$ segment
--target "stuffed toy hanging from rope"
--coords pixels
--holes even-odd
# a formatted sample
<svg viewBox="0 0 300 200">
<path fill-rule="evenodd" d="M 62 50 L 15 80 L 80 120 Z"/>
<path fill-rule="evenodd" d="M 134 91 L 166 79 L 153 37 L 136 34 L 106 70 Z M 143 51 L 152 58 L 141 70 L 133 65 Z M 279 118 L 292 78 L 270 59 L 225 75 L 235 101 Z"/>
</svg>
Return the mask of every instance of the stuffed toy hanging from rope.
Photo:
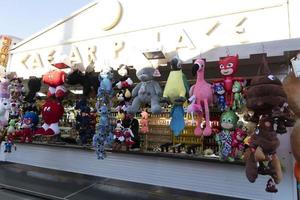
<svg viewBox="0 0 300 200">
<path fill-rule="evenodd" d="M 64 86 L 65 81 L 66 77 L 66 73 L 60 70 L 52 70 L 45 74 L 44 73 L 42 80 L 44 81 L 42 82 L 46 84 L 49 86 L 47 96 L 49 97 L 54 96 L 58 98 L 61 98 L 65 96 L 66 90 Z"/>
<path fill-rule="evenodd" d="M 226 103 L 224 95 L 225 94 L 225 90 L 223 86 L 224 85 L 220 83 L 216 83 L 215 85 L 214 83 L 214 91 L 217 97 L 217 103 L 218 107 L 221 112 L 225 111 L 226 107 Z"/>
<path fill-rule="evenodd" d="M 195 135 L 200 137 L 203 133 L 204 136 L 210 136 L 212 132 L 211 126 L 210 123 L 209 106 L 212 104 L 213 100 L 213 94 L 212 85 L 206 82 L 204 78 L 205 65 L 205 61 L 202 59 L 197 59 L 194 63 L 193 67 L 192 72 L 194 76 L 197 75 L 196 83 L 192 86 L 189 92 L 191 99 L 194 99 L 192 104 L 188 106 L 188 112 L 192 113 L 196 113 L 198 116 L 198 121 L 197 126 L 194 131 Z M 203 109 L 201 108 L 204 108 L 205 114 L 205 118 L 206 126 L 204 130 L 201 129 L 201 125 L 203 114 Z"/>
<path fill-rule="evenodd" d="M 153 80 L 154 79 L 154 75 L 155 69 L 151 67 L 146 67 L 141 69 L 136 73 L 136 74 L 138 78 L 141 82 L 136 85 L 132 92 L 132 97 L 134 98 L 132 104 L 132 105 L 127 108 L 127 112 L 130 113 L 134 114 L 138 112 L 142 104 L 150 104 L 151 106 L 151 111 L 153 114 L 157 114 L 161 113 L 161 107 L 159 103 L 162 92 L 161 88 L 158 82 Z"/>
<path fill-rule="evenodd" d="M 178 136 L 181 133 L 185 126 L 184 117 L 184 112 L 183 105 L 181 105 L 185 102 L 189 89 L 188 83 L 186 77 L 182 71 L 181 61 L 177 58 L 176 57 L 171 60 L 171 70 L 167 80 L 165 88 L 164 87 L 163 99 L 173 105 L 170 115 L 171 119 L 170 126 L 172 131 L 174 135 Z"/>
</svg>

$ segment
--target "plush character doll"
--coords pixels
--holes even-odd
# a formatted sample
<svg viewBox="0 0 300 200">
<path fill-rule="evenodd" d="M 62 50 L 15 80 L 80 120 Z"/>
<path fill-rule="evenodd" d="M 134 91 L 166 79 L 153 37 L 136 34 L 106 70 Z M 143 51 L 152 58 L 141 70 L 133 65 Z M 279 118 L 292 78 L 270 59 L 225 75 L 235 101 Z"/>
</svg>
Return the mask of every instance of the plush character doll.
<svg viewBox="0 0 300 200">
<path fill-rule="evenodd" d="M 92 126 L 91 125 L 90 109 L 87 105 L 86 107 L 81 108 L 80 115 L 79 114 L 76 118 L 76 120 L 78 123 L 77 129 L 79 130 L 79 135 L 81 143 L 81 144 L 85 145 L 87 144 L 89 139 L 91 139 L 94 134 L 94 131 Z"/>
<path fill-rule="evenodd" d="M 153 74 L 155 71 L 155 69 L 151 67 L 148 67 L 140 69 L 136 74 L 138 78 L 141 82 L 136 85 L 132 92 L 132 97 L 134 98 L 131 106 L 128 107 L 127 112 L 130 113 L 137 113 L 142 104 L 151 104 L 151 112 L 154 114 L 159 114 L 161 111 L 161 107 L 159 103 L 162 92 L 161 88 L 158 82 L 154 81 L 153 78 Z"/>
<path fill-rule="evenodd" d="M 130 98 L 125 97 L 128 96 L 124 90 L 121 90 L 117 92 L 115 97 L 116 97 L 118 103 L 116 109 L 116 111 L 126 111 L 127 108 L 129 104 Z"/>
<path fill-rule="evenodd" d="M 92 143 L 96 150 L 97 159 L 99 159 L 103 160 L 106 156 L 105 147 L 104 142 L 105 144 L 105 138 L 103 134 L 97 133 L 98 134 L 94 134 L 93 139 L 93 143 Z"/>
<path fill-rule="evenodd" d="M 183 72 L 182 73 L 181 61 L 177 58 L 173 58 L 171 61 L 171 70 L 167 80 L 166 85 L 164 89 L 163 98 L 168 102 L 172 103 L 173 105 L 170 115 L 171 119 L 170 126 L 172 131 L 174 135 L 178 136 L 181 133 L 185 126 L 184 119 L 184 110 L 182 104 L 186 99 L 187 93 L 188 95 L 189 88 L 187 80 Z"/>
<path fill-rule="evenodd" d="M 43 75 L 42 81 L 49 86 L 47 97 L 54 96 L 58 98 L 61 98 L 65 96 L 66 90 L 64 86 L 63 86 L 65 82 L 66 77 L 66 73 L 62 71 L 58 70 L 52 70 Z"/>
<path fill-rule="evenodd" d="M 10 110 L 9 117 L 11 119 L 15 119 L 19 118 L 20 112 L 20 106 L 19 102 L 15 101 L 16 100 L 11 100 L 10 106 Z"/>
<path fill-rule="evenodd" d="M 114 142 L 112 146 L 112 149 L 115 150 L 120 150 L 121 148 L 121 144 L 124 142 L 125 138 L 123 133 L 124 127 L 123 128 L 121 120 L 118 120 L 115 128 L 113 133 L 114 135 Z"/>
<path fill-rule="evenodd" d="M 27 84 L 29 90 L 25 97 L 25 102 L 27 102 L 27 106 L 26 104 L 23 109 L 24 109 L 25 113 L 27 111 L 36 111 L 38 110 L 36 106 L 34 104 L 36 101 L 36 96 L 37 92 L 39 92 L 41 88 L 41 79 L 34 77 L 30 77 Z"/>
<path fill-rule="evenodd" d="M 100 112 L 100 126 L 104 126 L 104 127 L 109 125 L 108 114 L 108 107 L 104 105 L 102 107 L 101 105 Z"/>
<path fill-rule="evenodd" d="M 231 152 L 231 157 L 239 159 L 243 158 L 242 157 L 242 153 L 243 153 L 245 148 L 244 139 L 246 138 L 247 134 L 244 130 L 240 128 L 236 128 L 232 135 Z"/>
<path fill-rule="evenodd" d="M 221 83 L 217 83 L 215 84 L 214 85 L 214 91 L 217 97 L 217 103 L 218 107 L 221 112 L 225 111 L 226 107 L 226 103 L 225 98 L 224 96 L 225 92 L 223 85 Z"/>
<path fill-rule="evenodd" d="M 148 118 L 149 114 L 145 111 L 142 111 L 141 113 L 141 117 L 142 117 L 140 121 L 140 132 L 145 134 L 146 133 L 150 132 L 149 131 L 149 125 Z"/>
<path fill-rule="evenodd" d="M 38 124 L 39 120 L 38 115 L 34 112 L 26 112 L 23 116 L 21 127 L 21 130 L 15 132 L 15 137 L 21 137 L 21 141 L 19 142 L 23 143 L 27 141 L 29 143 L 33 142 L 32 141 L 32 137 L 35 133 L 37 124 Z"/>
<path fill-rule="evenodd" d="M 139 126 L 139 124 L 138 120 L 134 118 L 134 115 L 127 113 L 122 121 L 122 125 L 123 125 L 125 129 L 128 128 L 130 129 L 131 133 L 130 132 L 126 133 L 126 135 L 125 134 L 124 132 L 125 140 L 127 135 L 128 136 L 127 139 L 129 139 L 128 137 L 132 134 L 134 136 L 130 136 L 131 138 L 131 139 L 128 144 L 131 143 L 133 143 L 128 146 L 127 144 L 127 147 L 135 150 L 139 150 L 140 146 Z M 131 140 L 135 143 L 130 142 Z"/>
<path fill-rule="evenodd" d="M 98 97 L 100 97 L 106 95 L 111 96 L 113 94 L 112 85 L 112 80 L 113 76 L 112 69 L 110 68 L 108 69 L 102 70 L 99 75 L 100 87 L 99 85 L 98 92 Z"/>
<path fill-rule="evenodd" d="M 242 108 L 242 103 L 243 105 L 244 101 L 241 91 L 242 93 L 242 86 L 241 82 L 238 81 L 234 81 L 234 83 L 232 87 L 233 98 L 233 102 L 232 109 L 234 110 L 238 110 Z"/>
<path fill-rule="evenodd" d="M 15 133 L 16 129 L 15 131 L 16 121 L 15 119 L 10 119 L 8 125 L 9 125 L 7 129 L 7 134 L 9 135 Z"/>
<path fill-rule="evenodd" d="M 10 104 L 10 100 L 9 99 L 1 98 L 0 101 L 0 129 L 2 129 L 7 125 L 9 117 Z"/>
<path fill-rule="evenodd" d="M 220 133 L 215 136 L 215 138 L 219 146 L 219 155 L 221 160 L 225 160 L 234 161 L 234 158 L 231 157 L 232 153 L 232 134 L 233 134 L 237 124 L 238 118 L 238 116 L 232 111 L 230 110 L 223 113 L 222 114 L 220 120 L 220 122 L 222 130 Z"/>
<path fill-rule="evenodd" d="M 226 105 L 229 107 L 231 107 L 233 103 L 233 97 L 232 88 L 235 80 L 241 81 L 241 79 L 239 78 L 234 77 L 234 75 L 237 71 L 238 67 L 238 55 L 234 56 L 228 56 L 220 60 L 219 61 L 219 69 L 221 74 L 224 78 L 223 82 L 222 80 L 224 86 L 225 92 Z"/>
<path fill-rule="evenodd" d="M 14 144 L 12 140 L 10 140 L 6 135 L 5 139 L 4 148 L 5 146 L 4 153 L 11 153 L 12 152 L 12 148 L 13 146 L 16 152 L 16 148 L 17 149 L 15 144 Z"/>
<path fill-rule="evenodd" d="M 201 59 L 197 59 L 194 63 L 192 71 L 193 75 L 197 75 L 197 79 L 196 82 L 191 88 L 189 92 L 191 98 L 195 98 L 192 104 L 188 106 L 188 112 L 193 113 L 197 113 L 198 115 L 198 121 L 197 126 L 194 131 L 195 135 L 200 137 L 203 133 L 204 136 L 210 136 L 212 132 L 211 125 L 210 125 L 209 104 L 210 106 L 213 102 L 213 94 L 212 85 L 206 82 L 204 78 L 205 62 L 205 61 Z M 205 118 L 206 126 L 204 130 L 202 130 L 200 125 L 201 125 L 203 115 L 203 111 L 202 107 L 204 107 L 205 113 Z"/>
<path fill-rule="evenodd" d="M 64 108 L 57 100 L 53 99 L 48 99 L 44 104 L 41 109 L 42 109 L 41 114 L 42 112 L 42 118 L 44 122 L 41 129 L 40 127 L 35 134 L 44 135 L 50 135 L 50 136 L 59 134 L 59 121 L 62 117 L 64 113 Z"/>
<path fill-rule="evenodd" d="M 128 75 L 128 68 L 127 66 L 122 64 L 123 65 L 120 65 L 117 71 L 121 78 L 120 77 L 119 81 L 114 84 L 115 87 L 119 89 L 128 89 L 132 87 L 133 86 L 133 82 L 131 78 Z"/>
<path fill-rule="evenodd" d="M 136 143 L 132 140 L 134 137 L 134 135 L 131 129 L 129 128 L 125 128 L 123 132 L 123 133 L 125 140 L 125 145 L 127 146 L 127 150 L 129 150 L 129 148 L 131 148 L 133 144 L 134 144 Z"/>
<path fill-rule="evenodd" d="M 251 135 L 249 147 L 246 153 L 246 175 L 248 179 L 251 183 L 255 182 L 259 174 L 265 175 L 269 175 L 273 178 L 275 183 L 279 184 L 282 178 L 282 174 L 280 162 L 278 157 L 276 154 L 276 150 L 279 145 L 279 140 L 275 131 L 273 127 L 273 121 L 272 117 L 266 116 L 262 116 L 259 121 L 259 125 L 256 131 Z M 277 192 L 277 189 L 271 186 L 270 180 L 265 191 L 270 192 Z"/>
</svg>

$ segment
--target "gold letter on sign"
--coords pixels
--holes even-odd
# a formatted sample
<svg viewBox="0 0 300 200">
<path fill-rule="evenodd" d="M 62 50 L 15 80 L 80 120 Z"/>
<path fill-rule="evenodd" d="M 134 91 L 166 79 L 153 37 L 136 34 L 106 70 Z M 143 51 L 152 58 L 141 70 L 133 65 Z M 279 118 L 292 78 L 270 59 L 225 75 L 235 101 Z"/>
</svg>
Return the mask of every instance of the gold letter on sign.
<svg viewBox="0 0 300 200">
<path fill-rule="evenodd" d="M 113 46 L 114 52 L 114 58 L 118 58 L 119 52 L 123 49 L 124 45 L 124 42 L 122 41 L 118 41 L 114 42 L 114 48 Z"/>
<path fill-rule="evenodd" d="M 42 61 L 40 55 L 37 53 L 36 52 L 33 56 L 32 67 L 34 68 L 38 68 L 43 67 Z"/>
<path fill-rule="evenodd" d="M 54 55 L 56 52 L 57 51 L 53 50 L 49 52 L 51 53 L 48 54 L 48 58 L 47 59 L 50 64 L 52 64 L 52 63 L 54 60 Z"/>
<path fill-rule="evenodd" d="M 96 46 L 91 46 L 93 47 L 88 47 L 88 62 L 91 63 L 95 63 L 97 58 L 96 57 L 96 53 L 97 49 Z"/>
<path fill-rule="evenodd" d="M 182 48 L 191 48 L 189 49 L 195 48 L 195 47 L 191 40 L 187 34 L 183 29 L 176 37 L 176 50 Z"/>
<path fill-rule="evenodd" d="M 26 63 L 28 59 L 29 59 L 31 55 L 30 54 L 26 54 L 21 60 L 21 62 L 28 70 L 28 67 Z"/>
<path fill-rule="evenodd" d="M 82 59 L 79 51 L 77 47 L 72 47 L 71 52 L 69 57 L 70 57 L 71 64 L 78 63 L 82 63 Z"/>
</svg>

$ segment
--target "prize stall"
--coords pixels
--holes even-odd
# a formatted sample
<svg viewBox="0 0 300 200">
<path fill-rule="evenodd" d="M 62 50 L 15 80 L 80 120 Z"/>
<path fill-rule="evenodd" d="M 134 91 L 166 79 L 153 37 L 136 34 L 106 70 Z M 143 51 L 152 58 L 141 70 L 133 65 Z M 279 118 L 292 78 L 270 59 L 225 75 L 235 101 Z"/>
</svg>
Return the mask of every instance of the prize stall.
<svg viewBox="0 0 300 200">
<path fill-rule="evenodd" d="M 2 141 L 1 160 L 130 181 L 247 199 L 297 199 L 297 181 L 299 177 L 299 160 L 298 99 L 299 39 L 286 39 L 286 32 L 279 33 L 267 42 L 264 37 L 258 39 L 252 34 L 246 38 L 243 32 L 227 33 L 228 44 L 222 42 L 215 33 L 220 25 L 213 23 L 215 18 L 229 24 L 232 19 L 240 19 L 237 30 L 247 30 L 258 15 L 262 15 L 261 7 L 271 15 L 286 11 L 285 4 L 266 3 L 237 13 L 241 6 L 237 5 L 222 16 L 210 18 L 211 13 L 206 13 L 205 20 L 191 12 L 184 21 L 172 15 L 167 17 L 172 23 L 163 20 L 159 22 L 146 18 L 145 26 L 136 19 L 136 14 L 132 14 L 132 4 L 124 1 L 106 1 L 102 0 L 89 5 L 72 15 L 17 45 L 11 52 L 9 64 L 1 80 L 1 137 Z M 100 23 L 102 31 L 94 30 L 94 24 L 90 23 L 100 10 L 104 12 L 109 7 L 112 11 L 110 17 Z M 133 1 L 142 8 L 154 9 L 155 5 L 148 2 Z M 277 27 L 271 26 L 264 30 L 271 32 Z M 91 28 L 91 33 L 83 33 L 84 28 Z M 125 21 L 134 21 L 128 28 Z M 182 3 L 174 6 L 179 9 Z"/>
</svg>

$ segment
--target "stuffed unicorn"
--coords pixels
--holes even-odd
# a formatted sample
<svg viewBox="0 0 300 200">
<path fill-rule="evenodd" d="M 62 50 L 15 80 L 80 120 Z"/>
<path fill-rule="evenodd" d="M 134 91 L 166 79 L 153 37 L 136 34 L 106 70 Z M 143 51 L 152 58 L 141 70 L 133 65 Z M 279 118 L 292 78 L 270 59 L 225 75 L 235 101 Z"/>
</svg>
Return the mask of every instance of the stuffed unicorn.
<svg viewBox="0 0 300 200">
<path fill-rule="evenodd" d="M 10 104 L 10 100 L 8 99 L 2 98 L 0 101 L 0 128 L 3 129 L 8 123 L 9 116 Z"/>
</svg>

